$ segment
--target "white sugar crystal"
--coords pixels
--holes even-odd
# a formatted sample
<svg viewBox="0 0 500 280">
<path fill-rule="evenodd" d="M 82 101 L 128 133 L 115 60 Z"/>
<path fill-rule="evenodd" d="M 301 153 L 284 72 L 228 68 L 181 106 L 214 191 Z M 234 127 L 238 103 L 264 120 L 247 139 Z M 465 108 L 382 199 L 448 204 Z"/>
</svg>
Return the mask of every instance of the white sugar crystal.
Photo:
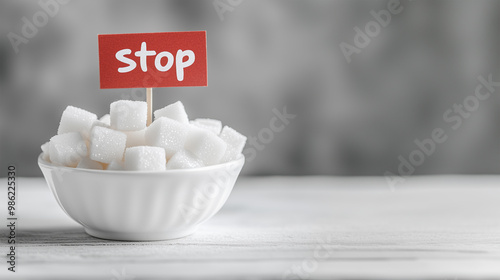
<svg viewBox="0 0 500 280">
<path fill-rule="evenodd" d="M 166 169 L 166 163 L 165 150 L 159 147 L 143 146 L 137 146 L 137 147 L 126 148 L 125 155 L 124 167 L 126 170 L 149 171 L 161 171 Z"/>
<path fill-rule="evenodd" d="M 107 170 L 122 170 L 124 169 L 123 164 L 121 161 L 114 160 L 107 166 Z"/>
<path fill-rule="evenodd" d="M 127 131 L 140 130 L 146 128 L 147 114 L 147 106 L 146 102 L 140 101 L 119 100 L 110 104 L 110 124 L 112 128 L 118 130 Z"/>
<path fill-rule="evenodd" d="M 190 122 L 192 125 L 209 130 L 215 134 L 218 135 L 221 133 L 222 125 L 221 121 L 213 119 L 203 118 L 199 118 Z"/>
<path fill-rule="evenodd" d="M 193 154 L 198 158 L 202 160 L 205 165 L 211 165 L 219 163 L 224 154 L 226 150 L 227 144 L 215 134 L 203 129 L 192 127 L 190 130 L 188 137 L 185 144 L 185 149 Z"/>
<path fill-rule="evenodd" d="M 90 159 L 104 163 L 109 163 L 114 160 L 122 160 L 125 149 L 127 136 L 124 133 L 107 128 L 96 126 L 92 130 L 90 137 Z"/>
<path fill-rule="evenodd" d="M 127 149 L 128 147 L 141 146 L 145 146 L 145 135 L 146 129 L 141 129 L 143 130 L 133 131 L 123 131 L 127 136 L 126 145 Z"/>
<path fill-rule="evenodd" d="M 226 162 L 237 159 L 240 154 L 241 154 L 246 142 L 247 138 L 232 128 L 225 125 L 219 137 L 227 144 L 227 149 L 221 161 L 222 162 Z"/>
<path fill-rule="evenodd" d="M 168 118 L 164 117 L 160 117 L 153 122 L 147 129 L 145 135 L 146 144 L 150 146 L 155 146 L 164 148 L 165 150 L 166 157 L 169 158 L 175 154 L 178 151 L 183 148 L 187 136 L 190 128 L 190 126 Z"/>
<path fill-rule="evenodd" d="M 160 118 L 163 117 L 169 118 L 175 120 L 184 124 L 188 124 L 189 122 L 188 117 L 183 104 L 179 101 L 176 102 L 156 111 L 154 113 L 155 120 Z"/>
<path fill-rule="evenodd" d="M 47 142 L 42 145 L 41 144 L 41 149 L 43 153 L 42 155 L 42 159 L 48 162 L 50 162 L 50 158 L 49 151 L 50 144 L 51 143 Z"/>
<path fill-rule="evenodd" d="M 87 156 L 88 152 L 87 146 L 85 140 L 79 132 L 71 132 L 54 136 L 50 140 L 49 150 L 50 158 L 51 162 L 57 165 L 60 165 L 72 167 L 76 167 L 79 162 L 83 157 Z"/>
<path fill-rule="evenodd" d="M 168 161 L 166 165 L 167 170 L 168 169 L 178 169 L 195 168 L 204 166 L 202 161 L 189 152 L 183 149 L 174 154 Z"/>
<path fill-rule="evenodd" d="M 108 114 L 106 114 L 104 115 L 98 120 L 108 125 L 109 126 L 111 125 L 110 120 L 110 115 Z"/>
<path fill-rule="evenodd" d="M 103 170 L 103 166 L 102 164 L 87 157 L 85 157 L 78 163 L 77 168 L 92 169 Z"/>
<path fill-rule="evenodd" d="M 81 133 L 83 137 L 88 137 L 93 124 L 97 119 L 96 115 L 85 110 L 72 106 L 68 106 L 64 111 L 61 118 L 58 130 L 58 134 L 62 134 L 70 132 L 77 132 Z"/>
</svg>

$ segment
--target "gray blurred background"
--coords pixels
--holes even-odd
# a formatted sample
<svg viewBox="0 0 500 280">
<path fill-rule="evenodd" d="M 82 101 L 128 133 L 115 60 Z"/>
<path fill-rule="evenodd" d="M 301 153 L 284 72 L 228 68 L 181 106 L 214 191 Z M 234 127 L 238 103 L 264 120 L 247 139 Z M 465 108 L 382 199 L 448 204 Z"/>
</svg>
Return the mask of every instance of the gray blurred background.
<svg viewBox="0 0 500 280">
<path fill-rule="evenodd" d="M 434 128 L 443 128 L 448 137 L 422 165 L 415 168 L 415 174 L 458 173 L 500 173 L 500 88 L 486 100 L 455 130 L 443 118 L 444 113 L 473 93 L 480 75 L 486 77 L 491 74 L 494 81 L 500 81 L 500 33 L 500 1 L 401 1 L 402 11 L 391 19 L 361 52 L 351 55 L 352 62 L 348 63 L 339 47 L 342 42 L 354 45 L 355 27 L 363 28 L 375 18 L 369 12 L 387 9 L 388 1 L 244 1 L 219 15 L 213 1 L 72 1 L 66 4 L 26 43 L 21 44 L 16 54 L 7 36 L 11 32 L 20 35 L 24 17 L 32 21 L 34 14 L 42 9 L 37 1 L 0 1 L 0 172 L 7 171 L 7 165 L 16 164 L 19 176 L 41 176 L 36 161 L 41 145 L 56 133 L 62 111 L 70 104 L 93 112 L 100 116 L 108 112 L 110 103 L 119 99 L 145 100 L 144 90 L 131 89 L 99 90 L 97 34 L 207 30 L 208 50 L 208 88 L 159 88 L 154 91 L 155 110 L 178 100 L 184 102 L 190 118 L 206 117 L 219 119 L 251 138 L 269 126 L 275 109 L 297 115 L 282 131 L 274 133 L 272 140 L 257 150 L 255 158 L 247 162 L 243 172 L 248 175 L 382 175 L 387 171 L 397 173 L 400 155 L 406 159 L 417 148 L 413 140 L 429 138 Z M 238 3 L 220 0 L 226 5 Z"/>
</svg>

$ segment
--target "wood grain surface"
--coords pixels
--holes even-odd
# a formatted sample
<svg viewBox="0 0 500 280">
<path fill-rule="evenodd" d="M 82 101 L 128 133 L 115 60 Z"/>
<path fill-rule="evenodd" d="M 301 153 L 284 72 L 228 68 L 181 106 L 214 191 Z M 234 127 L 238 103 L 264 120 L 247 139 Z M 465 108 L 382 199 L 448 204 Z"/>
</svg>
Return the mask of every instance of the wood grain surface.
<svg viewBox="0 0 500 280">
<path fill-rule="evenodd" d="M 343 178 L 335 177 L 278 177 L 240 178 L 228 201 L 219 213 L 201 227 L 194 235 L 176 240 L 156 242 L 125 242 L 96 239 L 86 234 L 81 226 L 65 215 L 50 192 L 43 178 L 18 178 L 17 273 L 8 272 L 5 260 L 0 267 L 0 279 L 288 279 L 461 279 L 500 278 L 500 176 L 433 176 L 413 178 L 391 189 L 382 177 Z M 0 253 L 6 261 L 7 247 L 7 232 L 2 228 Z M 4 223 L 6 224 L 6 187 L 0 197 Z M 0 182 L 7 186 L 4 178 Z"/>
</svg>

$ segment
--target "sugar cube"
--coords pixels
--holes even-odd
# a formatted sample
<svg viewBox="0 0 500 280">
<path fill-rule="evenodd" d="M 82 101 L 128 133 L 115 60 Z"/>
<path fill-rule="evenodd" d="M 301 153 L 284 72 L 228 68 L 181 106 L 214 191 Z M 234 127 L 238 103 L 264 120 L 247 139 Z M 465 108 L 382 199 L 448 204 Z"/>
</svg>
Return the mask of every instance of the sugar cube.
<svg viewBox="0 0 500 280">
<path fill-rule="evenodd" d="M 106 114 L 99 119 L 95 121 L 94 122 L 92 127 L 97 126 L 99 126 L 109 128 L 111 127 L 110 122 L 110 115 L 108 114 Z"/>
<path fill-rule="evenodd" d="M 111 125 L 110 120 L 110 115 L 108 114 L 106 114 L 104 115 L 98 120 L 108 125 L 109 126 Z"/>
<path fill-rule="evenodd" d="M 237 159 L 240 154 L 241 154 L 246 142 L 247 138 L 232 128 L 228 126 L 224 126 L 220 135 L 220 138 L 227 144 L 227 148 L 225 153 L 220 162 L 226 162 Z"/>
<path fill-rule="evenodd" d="M 127 136 L 124 133 L 107 128 L 98 126 L 96 126 L 91 130 L 90 141 L 90 159 L 104 163 L 109 163 L 114 160 L 122 160 L 126 145 Z"/>
<path fill-rule="evenodd" d="M 83 157 L 87 156 L 88 152 L 87 146 L 85 140 L 79 132 L 70 132 L 54 136 L 50 140 L 49 150 L 50 158 L 51 162 L 55 164 L 60 165 L 71 167 L 76 167 L 78 163 Z"/>
<path fill-rule="evenodd" d="M 107 169 L 108 170 L 122 170 L 124 169 L 123 164 L 122 162 L 117 160 L 112 160 L 114 161 L 110 161 L 112 162 L 108 164 Z"/>
<path fill-rule="evenodd" d="M 141 146 L 145 146 L 145 135 L 146 129 L 141 129 L 143 130 L 131 131 L 123 131 L 127 136 L 126 145 L 127 149 L 128 147 Z"/>
<path fill-rule="evenodd" d="M 103 166 L 102 164 L 87 157 L 83 157 L 85 158 L 82 158 L 76 167 L 78 168 L 91 169 L 103 170 Z"/>
<path fill-rule="evenodd" d="M 43 151 L 42 155 L 42 159 L 48 162 L 50 162 L 50 158 L 49 151 L 50 144 L 51 143 L 47 142 L 42 145 L 41 144 L 42 153 Z"/>
<path fill-rule="evenodd" d="M 98 120 L 94 121 L 94 122 L 92 126 L 92 128 L 95 126 L 106 127 L 104 128 L 109 128 L 111 127 L 107 124 L 99 120 Z"/>
<path fill-rule="evenodd" d="M 78 132 L 82 134 L 86 138 L 88 137 L 93 124 L 97 117 L 96 115 L 85 110 L 72 106 L 68 106 L 64 111 L 62 115 L 58 129 L 58 135 L 70 132 Z"/>
<path fill-rule="evenodd" d="M 165 149 L 165 153 L 167 158 L 169 158 L 179 150 L 183 148 L 187 136 L 190 128 L 190 126 L 168 118 L 164 117 L 160 117 L 153 122 L 147 129 L 145 135 L 146 145 L 153 146 L 161 147 Z"/>
<path fill-rule="evenodd" d="M 174 154 L 168 161 L 166 165 L 167 170 L 168 169 L 180 169 L 193 168 L 202 167 L 203 163 L 200 159 L 196 158 L 193 154 L 183 149 Z"/>
<path fill-rule="evenodd" d="M 110 124 L 113 129 L 125 131 L 140 130 L 146 128 L 147 114 L 147 106 L 146 102 L 140 101 L 121 100 L 111 103 L 110 108 Z"/>
<path fill-rule="evenodd" d="M 161 171 L 166 169 L 166 163 L 165 150 L 159 147 L 143 146 L 139 146 L 135 147 L 127 148 L 125 152 L 124 168 L 127 170 L 147 171 Z"/>
<path fill-rule="evenodd" d="M 190 122 L 192 125 L 209 130 L 215 134 L 218 135 L 221 133 L 222 125 L 221 121 L 213 119 L 203 118 L 199 118 Z"/>
<path fill-rule="evenodd" d="M 219 163 L 225 152 L 227 147 L 227 145 L 223 140 L 213 133 L 209 131 L 195 127 L 191 127 L 188 137 L 185 144 L 185 149 L 193 154 L 198 158 L 202 160 L 205 165 L 211 165 Z"/>
<path fill-rule="evenodd" d="M 188 124 L 189 122 L 187 114 L 184 107 L 183 103 L 179 101 L 176 102 L 156 111 L 154 113 L 155 120 L 161 118 L 159 117 L 164 117 L 169 118 L 175 120 L 184 124 Z"/>
</svg>

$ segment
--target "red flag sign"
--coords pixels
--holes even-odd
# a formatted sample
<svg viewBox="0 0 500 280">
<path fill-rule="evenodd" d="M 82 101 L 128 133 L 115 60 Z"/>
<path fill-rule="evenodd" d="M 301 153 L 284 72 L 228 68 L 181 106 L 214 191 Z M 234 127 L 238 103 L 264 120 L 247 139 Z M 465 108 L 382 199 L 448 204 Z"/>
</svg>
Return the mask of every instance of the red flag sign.
<svg viewBox="0 0 500 280">
<path fill-rule="evenodd" d="M 207 64 L 206 41 L 206 31 L 191 31 L 186 32 L 139 33 L 135 34 L 120 34 L 98 35 L 99 53 L 100 88 L 140 88 L 167 87 L 202 86 L 207 86 Z"/>
</svg>

